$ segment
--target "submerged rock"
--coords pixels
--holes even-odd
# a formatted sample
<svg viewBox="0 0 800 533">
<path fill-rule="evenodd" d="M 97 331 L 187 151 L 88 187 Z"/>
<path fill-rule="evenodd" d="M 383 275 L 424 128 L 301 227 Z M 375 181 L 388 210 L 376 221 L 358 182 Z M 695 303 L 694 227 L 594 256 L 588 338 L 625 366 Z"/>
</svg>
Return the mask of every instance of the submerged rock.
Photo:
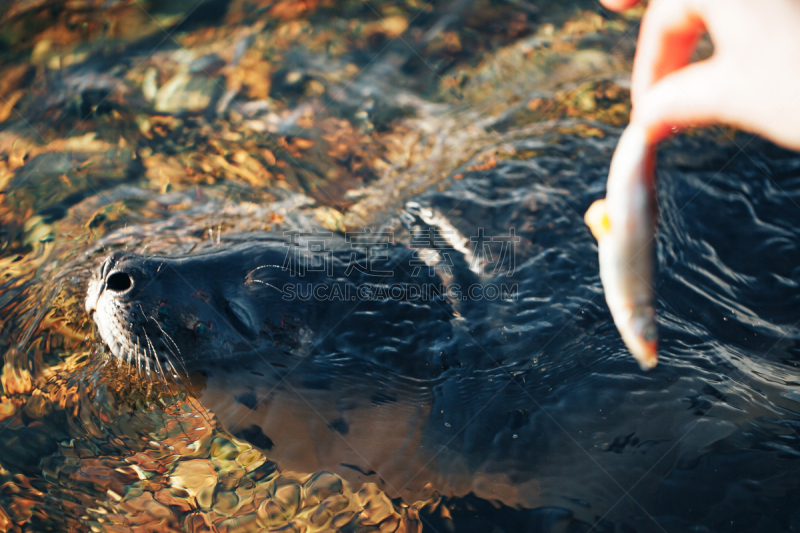
<svg viewBox="0 0 800 533">
<path fill-rule="evenodd" d="M 177 74 L 163 85 L 157 92 L 154 99 L 154 107 L 156 111 L 175 114 L 188 113 L 202 113 L 214 109 L 216 102 L 224 91 L 224 81 L 214 77 L 210 77 L 202 73 L 193 73 L 185 71 Z"/>
</svg>

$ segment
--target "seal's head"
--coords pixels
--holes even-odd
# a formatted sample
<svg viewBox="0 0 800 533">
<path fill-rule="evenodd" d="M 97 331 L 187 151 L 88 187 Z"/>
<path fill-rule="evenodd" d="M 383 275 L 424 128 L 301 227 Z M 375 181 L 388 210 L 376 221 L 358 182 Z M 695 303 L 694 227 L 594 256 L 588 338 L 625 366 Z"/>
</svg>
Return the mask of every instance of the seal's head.
<svg viewBox="0 0 800 533">
<path fill-rule="evenodd" d="M 343 238 L 326 243 L 323 256 L 308 245 L 297 250 L 270 234 L 245 235 L 222 246 L 207 244 L 184 256 L 147 256 L 121 251 L 112 253 L 97 270 L 87 292 L 86 307 L 110 352 L 117 358 L 141 370 L 181 374 L 228 366 L 235 358 L 237 367 L 245 366 L 256 357 L 280 368 L 313 353 L 321 359 L 343 357 L 372 363 L 404 375 L 420 377 L 434 375 L 450 366 L 449 355 L 460 341 L 452 335 L 453 312 L 448 303 L 423 297 L 420 286 L 431 286 L 440 279 L 426 268 L 414 275 L 416 259 L 406 246 L 399 245 L 383 250 L 387 255 L 369 266 L 384 273 L 380 279 L 370 270 L 362 272 L 352 266 L 365 264 L 366 256 L 354 259 L 352 249 Z"/>
<path fill-rule="evenodd" d="M 263 254 L 215 253 L 175 258 L 146 256 L 119 251 L 110 255 L 97 270 L 89 286 L 85 306 L 97 325 L 100 336 L 114 356 L 141 371 L 171 374 L 182 372 L 191 361 L 212 360 L 255 351 L 291 349 L 299 318 L 287 314 L 291 309 L 281 301 L 281 293 L 270 288 L 268 282 L 254 283 L 247 275 L 259 265 L 274 259 Z M 264 269 L 261 274 L 281 276 L 281 269 Z"/>
</svg>

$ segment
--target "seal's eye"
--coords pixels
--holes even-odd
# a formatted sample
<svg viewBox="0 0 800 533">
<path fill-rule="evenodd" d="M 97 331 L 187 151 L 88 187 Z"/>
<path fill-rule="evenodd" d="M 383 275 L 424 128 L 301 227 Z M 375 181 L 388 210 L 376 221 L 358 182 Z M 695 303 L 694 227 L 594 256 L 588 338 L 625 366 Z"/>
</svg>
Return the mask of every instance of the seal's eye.
<svg viewBox="0 0 800 533">
<path fill-rule="evenodd" d="M 114 272 L 106 279 L 106 288 L 114 292 L 122 293 L 130 289 L 133 284 L 132 278 L 127 274 L 123 272 Z"/>
</svg>

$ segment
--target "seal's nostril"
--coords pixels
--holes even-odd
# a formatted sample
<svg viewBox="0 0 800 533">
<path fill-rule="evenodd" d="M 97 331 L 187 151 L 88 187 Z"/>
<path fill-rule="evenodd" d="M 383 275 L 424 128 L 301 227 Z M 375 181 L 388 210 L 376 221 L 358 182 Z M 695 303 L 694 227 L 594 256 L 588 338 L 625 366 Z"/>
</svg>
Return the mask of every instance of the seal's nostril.
<svg viewBox="0 0 800 533">
<path fill-rule="evenodd" d="M 100 279 L 104 279 L 112 265 L 112 262 L 111 257 L 107 257 L 103 262 L 100 268 Z"/>
<path fill-rule="evenodd" d="M 120 293 L 127 291 L 133 286 L 133 280 L 129 275 L 123 272 L 113 272 L 106 280 L 106 288 L 109 290 Z"/>
</svg>

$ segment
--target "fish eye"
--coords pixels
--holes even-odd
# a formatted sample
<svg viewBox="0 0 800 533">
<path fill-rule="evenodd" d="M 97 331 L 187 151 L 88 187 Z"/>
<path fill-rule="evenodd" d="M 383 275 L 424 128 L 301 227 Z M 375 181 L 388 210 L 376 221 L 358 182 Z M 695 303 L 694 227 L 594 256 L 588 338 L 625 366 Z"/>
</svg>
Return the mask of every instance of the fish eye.
<svg viewBox="0 0 800 533">
<path fill-rule="evenodd" d="M 129 290 L 133 285 L 133 281 L 130 275 L 120 271 L 110 274 L 106 280 L 106 287 L 107 289 L 117 293 L 123 293 Z"/>
</svg>

